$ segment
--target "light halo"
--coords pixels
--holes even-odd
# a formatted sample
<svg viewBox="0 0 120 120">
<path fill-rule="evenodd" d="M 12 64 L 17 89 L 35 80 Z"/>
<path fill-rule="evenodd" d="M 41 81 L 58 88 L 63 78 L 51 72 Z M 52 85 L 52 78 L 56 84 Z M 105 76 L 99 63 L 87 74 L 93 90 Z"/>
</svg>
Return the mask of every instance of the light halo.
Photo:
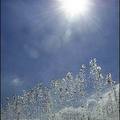
<svg viewBox="0 0 120 120">
<path fill-rule="evenodd" d="M 59 0 L 59 1 L 61 5 L 61 9 L 66 16 L 70 18 L 74 18 L 80 16 L 86 16 L 90 9 L 90 0 Z"/>
</svg>

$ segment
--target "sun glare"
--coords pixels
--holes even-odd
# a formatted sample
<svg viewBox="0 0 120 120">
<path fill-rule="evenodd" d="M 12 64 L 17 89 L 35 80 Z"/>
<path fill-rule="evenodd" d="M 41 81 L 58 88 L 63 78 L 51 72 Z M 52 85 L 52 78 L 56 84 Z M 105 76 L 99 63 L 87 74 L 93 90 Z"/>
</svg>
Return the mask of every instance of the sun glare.
<svg viewBox="0 0 120 120">
<path fill-rule="evenodd" d="M 81 15 L 83 16 L 86 15 L 86 14 L 89 10 L 89 6 L 90 8 L 89 4 L 90 4 L 89 1 L 91 0 L 59 0 L 61 4 L 61 8 L 64 13 L 68 16 L 71 17 L 75 17 Z"/>
</svg>

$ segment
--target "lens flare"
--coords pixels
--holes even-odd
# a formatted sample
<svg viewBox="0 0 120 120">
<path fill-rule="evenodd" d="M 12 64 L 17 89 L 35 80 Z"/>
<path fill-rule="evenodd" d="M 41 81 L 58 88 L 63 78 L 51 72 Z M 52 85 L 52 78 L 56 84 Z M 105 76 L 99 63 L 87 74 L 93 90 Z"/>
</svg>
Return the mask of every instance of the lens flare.
<svg viewBox="0 0 120 120">
<path fill-rule="evenodd" d="M 73 17 L 81 15 L 83 16 L 86 15 L 89 10 L 90 6 L 90 0 L 59 0 L 59 3 L 60 1 L 62 11 L 68 16 L 71 17 Z"/>
</svg>

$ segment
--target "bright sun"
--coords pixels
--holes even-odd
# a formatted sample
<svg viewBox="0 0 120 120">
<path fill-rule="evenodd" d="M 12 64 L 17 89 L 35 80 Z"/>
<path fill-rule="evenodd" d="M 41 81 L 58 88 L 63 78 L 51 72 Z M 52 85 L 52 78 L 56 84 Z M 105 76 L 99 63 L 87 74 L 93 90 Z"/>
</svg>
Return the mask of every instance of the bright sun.
<svg viewBox="0 0 120 120">
<path fill-rule="evenodd" d="M 75 17 L 80 15 L 84 15 L 82 16 L 86 15 L 86 14 L 89 10 L 89 3 L 90 5 L 89 1 L 91 0 L 59 0 L 61 4 L 61 8 L 64 13 L 68 16 L 71 17 Z"/>
</svg>

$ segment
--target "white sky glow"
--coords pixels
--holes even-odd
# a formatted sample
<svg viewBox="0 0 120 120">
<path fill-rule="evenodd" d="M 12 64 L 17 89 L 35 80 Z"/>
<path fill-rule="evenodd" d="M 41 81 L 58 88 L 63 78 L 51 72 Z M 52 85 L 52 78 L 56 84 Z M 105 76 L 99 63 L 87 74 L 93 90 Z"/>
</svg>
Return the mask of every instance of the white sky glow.
<svg viewBox="0 0 120 120">
<path fill-rule="evenodd" d="M 84 16 L 89 12 L 90 8 L 90 0 L 59 0 L 59 3 L 60 1 L 62 11 L 68 16 L 74 18 L 72 17 L 80 16 L 80 15 Z"/>
</svg>

